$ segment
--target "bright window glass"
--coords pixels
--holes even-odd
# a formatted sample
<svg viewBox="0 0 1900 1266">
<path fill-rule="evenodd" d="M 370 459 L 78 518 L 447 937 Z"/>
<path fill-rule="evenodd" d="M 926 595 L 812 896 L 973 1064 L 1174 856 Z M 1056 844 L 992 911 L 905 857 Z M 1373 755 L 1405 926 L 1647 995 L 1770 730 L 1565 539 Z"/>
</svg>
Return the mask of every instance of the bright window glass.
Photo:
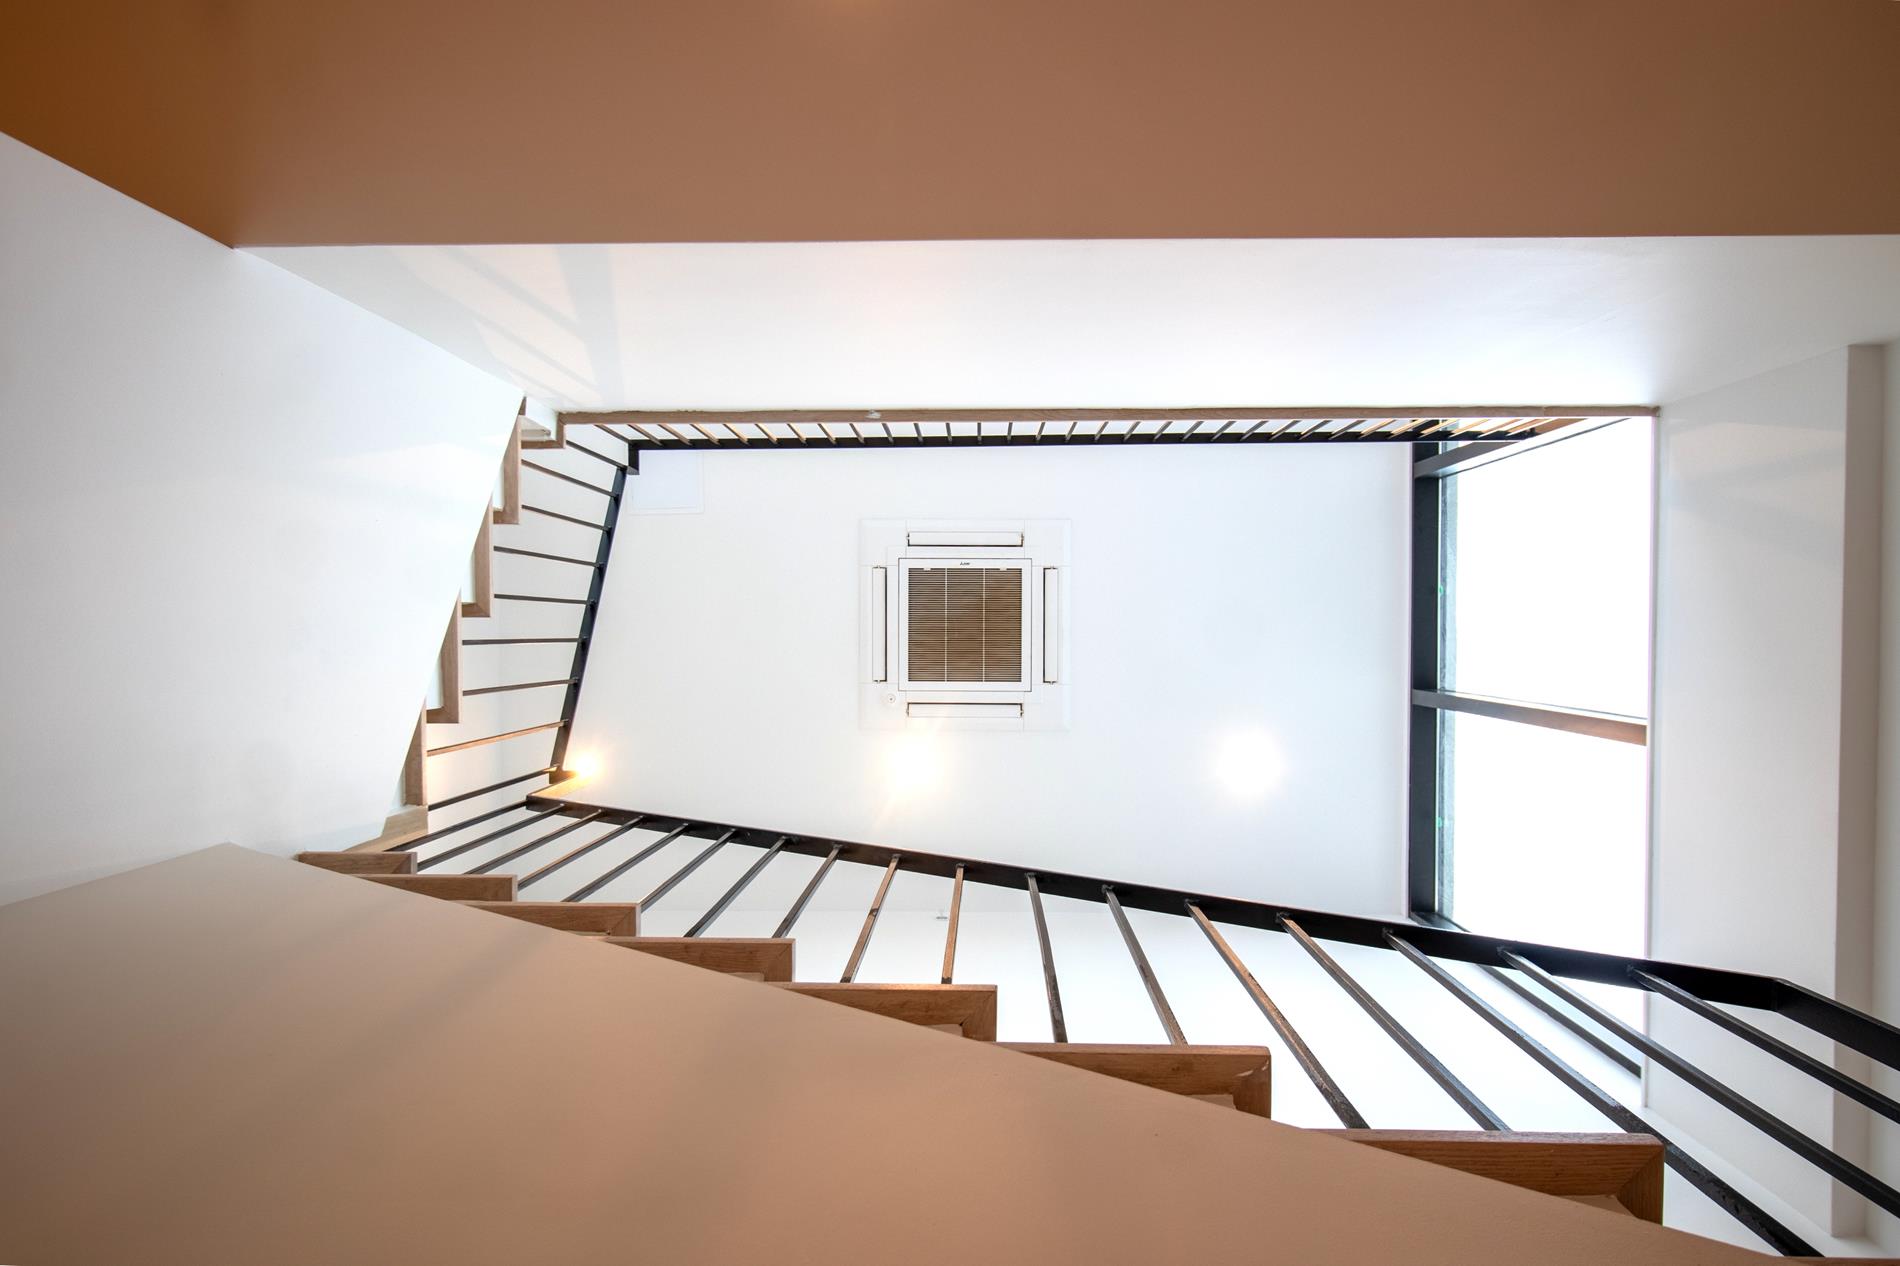
<svg viewBox="0 0 1900 1266">
<path fill-rule="evenodd" d="M 1446 533 L 1449 544 L 1444 682 L 1458 692 L 1635 716 L 1646 716 L 1648 692 L 1652 433 L 1648 419 L 1631 419 L 1474 469 L 1448 480 Z"/>
<path fill-rule="evenodd" d="M 1441 714 L 1446 773 L 1441 810 L 1449 856 L 1445 896 L 1450 917 L 1469 929 L 1487 934 L 1641 956 L 1645 947 L 1647 749 L 1641 746 L 1449 711 Z"/>
</svg>

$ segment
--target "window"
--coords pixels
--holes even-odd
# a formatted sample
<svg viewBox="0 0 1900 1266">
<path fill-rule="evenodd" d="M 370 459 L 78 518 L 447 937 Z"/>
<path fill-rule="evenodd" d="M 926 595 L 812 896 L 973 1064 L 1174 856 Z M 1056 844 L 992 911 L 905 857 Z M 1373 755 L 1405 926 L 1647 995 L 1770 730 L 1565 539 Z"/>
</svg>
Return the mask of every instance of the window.
<svg viewBox="0 0 1900 1266">
<path fill-rule="evenodd" d="M 1414 565 L 1425 564 L 1414 627 L 1414 743 L 1425 745 L 1413 764 L 1413 901 L 1473 931 L 1627 954 L 1643 953 L 1646 920 L 1652 424 L 1633 417 L 1548 442 L 1489 452 L 1468 466 L 1449 450 L 1418 464 Z"/>
</svg>

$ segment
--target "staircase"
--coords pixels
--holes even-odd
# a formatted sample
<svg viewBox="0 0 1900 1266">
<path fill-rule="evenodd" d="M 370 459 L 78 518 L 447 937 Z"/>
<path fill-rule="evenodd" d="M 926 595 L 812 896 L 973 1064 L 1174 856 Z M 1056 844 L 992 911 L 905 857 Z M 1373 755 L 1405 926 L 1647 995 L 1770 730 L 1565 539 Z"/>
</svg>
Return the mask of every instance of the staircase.
<svg viewBox="0 0 1900 1266">
<path fill-rule="evenodd" d="M 989 984 L 931 983 L 795 982 L 796 941 L 791 937 L 727 938 L 706 936 L 648 937 L 639 934 L 640 903 L 520 901 L 516 897 L 518 876 L 498 874 L 418 874 L 415 851 L 300 853 L 301 863 L 476 910 L 516 918 L 564 933 L 702 968 L 784 992 L 985 1043 L 996 1042 L 997 986 Z M 1570 1134 L 1349 1129 L 1326 1134 L 1652 1222 L 1661 1222 L 1664 1145 L 1652 1137 L 1633 1134 Z M 1263 1118 L 1271 1117 L 1271 1050 L 1263 1046 L 1005 1042 L 1002 1049 Z"/>
<path fill-rule="evenodd" d="M 1618 1068 L 1637 1069 L 1642 1058 L 1685 1079 L 1772 1140 L 1879 1208 L 1900 1212 L 1900 1192 L 1852 1158 L 1831 1150 L 1609 1012 L 1576 984 L 1620 985 L 1690 1009 L 1881 1116 L 1900 1121 L 1900 1102 L 1804 1054 L 1736 1014 L 1734 1008 L 1774 1011 L 1888 1067 L 1900 1067 L 1900 1029 L 1788 982 L 1768 977 L 1472 935 L 1450 927 L 1393 922 L 1020 868 L 996 863 L 637 812 L 540 792 L 388 848 L 302 856 L 311 864 L 755 981 L 765 987 L 854 1008 L 1264 1118 L 1272 1115 L 1273 1047 L 1195 1044 L 1185 1035 L 1127 911 L 1166 915 L 1196 929 L 1209 947 L 1206 970 L 1231 976 L 1236 998 L 1256 1008 L 1339 1122 L 1337 1136 L 1660 1222 L 1665 1167 L 1784 1256 L 1816 1256 L 1812 1245 L 1782 1217 L 1723 1175 L 1721 1161 L 1636 1111 L 1633 1092 L 1608 1089 L 1571 1052 L 1588 1048 Z M 1234 926 L 1283 933 L 1478 1129 L 1469 1131 L 1375 1129 L 1230 941 Z M 1322 941 L 1376 948 L 1413 967 L 1621 1132 L 1558 1134 L 1512 1131 L 1470 1069 L 1463 1076 L 1390 1011 Z M 1044 898 L 1092 901 L 1111 916 L 1168 1043 L 1145 1045 L 1069 1042 Z M 954 980 L 962 895 L 969 883 L 1025 891 L 1037 937 L 1052 1042 L 996 1042 L 998 987 Z M 856 978 L 898 869 L 951 881 L 941 979 L 866 983 Z M 883 872 L 839 981 L 797 981 L 793 929 L 840 862 Z M 720 938 L 710 931 L 768 866 L 799 854 L 819 863 L 769 938 Z M 755 858 L 680 936 L 642 937 L 641 915 L 727 847 Z M 670 865 L 681 862 L 635 901 L 600 901 L 596 894 L 648 883 L 642 864 Z M 1514 997 L 1537 1008 L 1541 1028 L 1504 1003 Z"/>
<path fill-rule="evenodd" d="M 564 777 L 563 762 L 627 478 L 638 471 L 635 440 L 606 427 L 576 427 L 585 437 L 570 439 L 566 423 L 545 428 L 518 415 L 496 479 L 495 492 L 476 530 L 466 579 L 446 625 L 426 699 L 404 761 L 400 782 L 402 803 L 367 847 L 397 847 L 429 831 L 430 814 L 506 791 L 516 796 L 536 783 Z"/>
<path fill-rule="evenodd" d="M 1698 1068 L 1607 1008 L 1582 985 L 1634 989 L 1700 1016 L 1866 1111 L 1900 1123 L 1900 1101 L 1737 1015 L 1736 1009 L 1772 1012 L 1889 1069 L 1900 1068 L 1900 1029 L 1780 979 L 1470 935 L 1448 924 L 1398 923 L 1003 865 L 582 803 L 567 780 L 566 753 L 622 499 L 642 449 L 667 446 L 644 427 L 586 426 L 584 443 L 519 419 L 474 547 L 469 583 L 446 628 L 433 688 L 404 769 L 408 804 L 379 837 L 347 852 L 302 854 L 299 861 L 375 884 L 742 979 L 764 988 L 947 1033 L 1035 1059 L 1217 1105 L 1243 1117 L 1272 1118 L 1275 1051 L 1310 1085 L 1339 1124 L 1314 1131 L 1657 1223 L 1662 1221 L 1665 1168 L 1776 1252 L 1815 1257 L 1813 1244 L 1718 1157 L 1637 1111 L 1636 1079 L 1647 1068 L 1669 1072 L 1872 1207 L 1900 1217 L 1900 1188 L 1729 1087 L 1720 1070 Z M 1231 941 L 1236 926 L 1283 935 L 1476 1129 L 1376 1129 Z M 1458 1071 L 1323 942 L 1367 947 L 1408 965 L 1618 1132 L 1515 1131 L 1490 1100 L 1484 1069 Z M 1111 917 L 1166 1043 L 1071 1042 L 1044 897 L 1089 902 Z M 959 917 L 966 883 L 1026 892 L 1036 937 L 1051 1041 L 998 1041 L 999 985 L 955 980 Z M 1128 911 L 1176 920 L 1206 940 L 1205 970 L 1231 979 L 1235 1006 L 1258 1010 L 1279 1046 L 1190 1042 Z M 870 982 L 857 977 L 899 869 L 952 883 L 940 979 Z M 794 927 L 839 863 L 880 869 L 882 876 L 839 980 L 798 980 Z M 719 937 L 710 930 L 777 859 L 814 857 L 817 867 L 770 936 Z M 751 864 L 678 935 L 643 935 L 642 916 L 725 848 L 752 854 Z M 681 862 L 649 889 L 646 864 L 669 866 Z M 441 826 L 428 819 L 453 808 L 457 820 Z"/>
</svg>

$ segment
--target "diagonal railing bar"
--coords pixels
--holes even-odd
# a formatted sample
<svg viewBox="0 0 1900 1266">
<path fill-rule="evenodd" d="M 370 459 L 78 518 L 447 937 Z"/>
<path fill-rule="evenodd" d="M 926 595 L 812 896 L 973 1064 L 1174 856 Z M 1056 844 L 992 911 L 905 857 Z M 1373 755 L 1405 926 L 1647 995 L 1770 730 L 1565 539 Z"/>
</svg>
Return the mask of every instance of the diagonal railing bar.
<svg viewBox="0 0 1900 1266">
<path fill-rule="evenodd" d="M 1281 917 L 1293 919 L 1315 938 L 1388 950 L 1387 933 L 1399 935 L 1437 959 L 1506 967 L 1505 953 L 1523 953 L 1555 976 L 1640 989 L 1630 974 L 1633 968 L 1675 984 L 1705 1001 L 1777 1012 L 1895 1069 L 1900 1069 L 1900 1028 L 1786 980 L 1743 972 L 1577 949 L 1367 916 L 1347 914 L 1037 869 L 1033 872 L 1042 894 L 1100 902 L 1102 885 L 1112 885 L 1123 907 L 1178 915 L 1189 901 L 1217 923 L 1279 932 Z M 969 882 L 1027 891 L 1030 870 L 1013 865 L 821 837 L 788 838 L 784 851 L 823 857 L 836 848 L 838 859 L 882 868 L 901 852 L 905 871 L 951 879 L 962 866 Z M 694 821 L 689 833 L 707 839 L 736 826 L 735 841 L 763 847 L 779 833 L 740 824 Z M 557 802 L 578 808 L 607 808 L 609 817 L 630 817 L 635 811 L 562 799 Z M 650 821 L 680 822 L 679 818 L 648 814 Z M 530 795 L 530 803 L 542 803 L 541 795 Z"/>
</svg>

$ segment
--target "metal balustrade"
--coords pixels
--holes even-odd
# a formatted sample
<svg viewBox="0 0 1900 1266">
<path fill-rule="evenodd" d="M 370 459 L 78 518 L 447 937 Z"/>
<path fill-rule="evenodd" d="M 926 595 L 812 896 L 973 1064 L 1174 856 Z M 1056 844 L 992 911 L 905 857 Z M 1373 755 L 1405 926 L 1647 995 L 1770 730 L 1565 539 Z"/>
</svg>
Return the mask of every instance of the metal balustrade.
<svg viewBox="0 0 1900 1266">
<path fill-rule="evenodd" d="M 552 736 L 548 761 L 539 771 L 429 802 L 431 811 L 478 798 L 539 776 L 557 776 L 562 770 L 569 728 L 573 719 L 628 475 L 638 472 L 638 454 L 628 446 L 625 463 L 578 444 L 566 443 L 559 451 L 575 450 L 613 469 L 612 487 L 604 487 L 529 459 L 520 460 L 524 476 L 549 478 L 607 496 L 606 516 L 597 522 L 521 500 L 521 510 L 592 531 L 599 535 L 593 559 L 500 543 L 490 545 L 492 554 L 586 568 L 589 582 L 586 594 L 494 592 L 494 603 L 546 604 L 579 609 L 578 626 L 572 634 L 510 634 L 502 628 L 495 635 L 459 637 L 461 647 L 561 645 L 573 647 L 569 668 L 563 675 L 468 686 L 457 690 L 461 699 L 563 688 L 559 716 L 550 721 L 442 744 L 423 751 L 425 761 L 544 733 Z M 498 525 L 493 531 L 508 531 L 512 525 Z"/>
<path fill-rule="evenodd" d="M 1608 984 L 1652 993 L 1748 1040 L 1820 1084 L 1894 1120 L 1900 1106 L 1882 1092 L 1807 1056 L 1719 1007 L 1736 1006 L 1771 1011 L 1892 1068 L 1900 1068 L 1900 1028 L 1779 978 L 1486 936 L 1453 928 L 1312 910 L 853 842 L 800 836 L 533 795 L 409 843 L 427 870 L 551 817 L 571 819 L 556 830 L 485 860 L 465 873 L 486 874 L 590 823 L 611 829 L 521 878 L 524 887 L 641 829 L 658 833 L 563 899 L 585 901 L 679 839 L 705 842 L 640 901 L 644 908 L 674 893 L 683 881 L 721 851 L 752 849 L 760 855 L 687 929 L 686 938 L 702 937 L 773 861 L 787 853 L 822 858 L 772 934 L 787 937 L 840 860 L 877 867 L 882 873 L 840 980 L 856 980 L 898 871 L 951 879 L 951 913 L 945 934 L 941 983 L 952 983 L 964 886 L 981 884 L 1027 892 L 1055 1043 L 1069 1042 L 1043 897 L 1052 895 L 1105 906 L 1169 1043 L 1189 1041 L 1125 911 L 1135 909 L 1183 918 L 1199 929 L 1212 949 L 1208 970 L 1225 969 L 1264 1016 L 1343 1128 L 1366 1129 L 1369 1123 L 1223 934 L 1221 924 L 1284 934 L 1484 1131 L 1510 1129 L 1498 1113 L 1319 943 L 1329 941 L 1384 950 L 1411 964 L 1593 1109 L 1625 1131 L 1656 1136 L 1670 1168 L 1783 1254 L 1816 1255 L 1811 1245 L 1447 969 L 1446 963 L 1469 963 L 1518 986 L 1522 994 L 1562 1003 L 1575 1013 L 1564 1026 L 1584 1038 L 1595 1030 L 1626 1044 L 1883 1210 L 1900 1214 L 1900 1191 L 1587 999 L 1568 982 Z M 523 815 L 509 825 L 439 849 L 451 836 L 510 812 Z M 1607 1053 L 1616 1049 L 1599 1036 L 1593 1044 Z"/>
<path fill-rule="evenodd" d="M 1652 406 L 1606 406 L 1583 409 L 1542 406 L 1495 406 L 1468 409 L 1404 410 L 1373 406 L 1319 410 L 1227 408 L 1188 410 L 1106 409 L 991 409 L 570 412 L 560 415 L 563 432 L 589 426 L 638 450 L 731 450 L 788 448 L 876 448 L 1122 444 L 1460 443 L 1456 463 L 1469 464 L 1515 445 L 1531 444 L 1578 426 L 1655 413 Z"/>
</svg>

